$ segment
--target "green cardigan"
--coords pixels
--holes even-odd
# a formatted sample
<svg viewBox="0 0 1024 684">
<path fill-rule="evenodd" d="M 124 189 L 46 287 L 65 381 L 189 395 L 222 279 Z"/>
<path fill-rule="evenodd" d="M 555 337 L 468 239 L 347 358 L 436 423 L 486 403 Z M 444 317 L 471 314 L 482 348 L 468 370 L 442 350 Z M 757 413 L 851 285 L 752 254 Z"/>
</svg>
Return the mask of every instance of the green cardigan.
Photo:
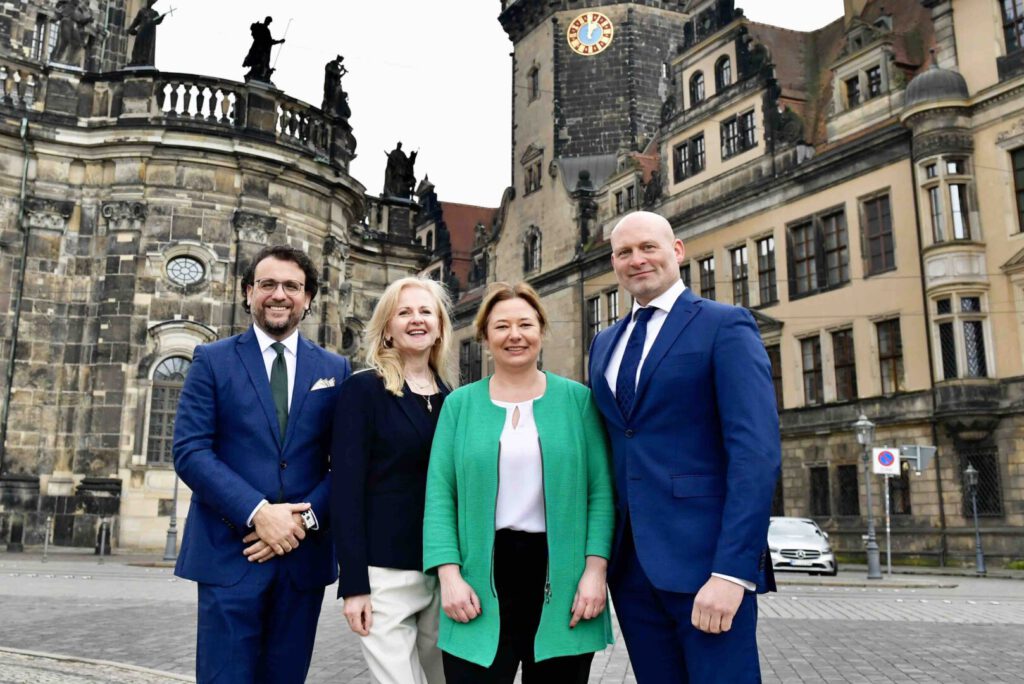
<svg viewBox="0 0 1024 684">
<path fill-rule="evenodd" d="M 544 605 L 534 644 L 536 660 L 599 651 L 613 641 L 608 611 L 569 630 L 572 603 L 588 555 L 609 558 L 614 521 L 613 493 L 605 432 L 587 387 L 547 372 L 546 392 L 534 402 L 534 416 L 541 444 L 549 558 L 550 597 Z M 453 621 L 441 612 L 439 646 L 445 652 L 485 667 L 492 665 L 498 647 L 500 620 L 492 568 L 498 477 L 499 440 L 506 418 L 506 410 L 491 403 L 489 377 L 453 391 L 444 401 L 433 443 L 428 472 L 424 525 L 424 570 L 433 571 L 442 564 L 460 564 L 463 578 L 471 585 L 481 602 L 481 615 L 466 624 Z"/>
</svg>

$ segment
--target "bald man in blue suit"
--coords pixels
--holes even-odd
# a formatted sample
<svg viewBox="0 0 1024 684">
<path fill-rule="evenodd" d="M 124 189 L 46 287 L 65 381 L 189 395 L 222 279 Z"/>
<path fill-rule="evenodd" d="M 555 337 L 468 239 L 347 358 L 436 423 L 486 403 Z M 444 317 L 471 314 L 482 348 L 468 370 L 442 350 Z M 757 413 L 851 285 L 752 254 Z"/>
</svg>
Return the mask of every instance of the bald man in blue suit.
<svg viewBox="0 0 1024 684">
<path fill-rule="evenodd" d="M 272 246 L 258 253 L 241 281 L 246 309 L 253 315 L 253 325 L 245 333 L 196 348 L 180 399 L 175 426 L 173 451 L 176 471 L 193 492 L 175 575 L 198 582 L 199 605 L 196 668 L 198 682 L 298 684 L 306 680 L 325 586 L 336 581 L 337 573 L 328 521 L 331 422 L 340 385 L 351 372 L 348 360 L 304 340 L 297 330 L 317 291 L 317 270 L 305 253 L 290 247 Z"/>
<path fill-rule="evenodd" d="M 678 274 L 685 250 L 665 219 L 653 213 L 637 212 L 625 216 L 611 233 L 612 264 L 620 285 L 635 298 L 631 315 L 598 334 L 590 349 L 589 376 L 595 400 L 604 417 L 612 444 L 616 490 L 617 522 L 608 582 L 638 684 L 723 683 L 760 682 L 756 636 L 756 593 L 774 590 L 774 580 L 767 552 L 767 531 L 771 503 L 781 458 L 778 418 L 768 358 L 752 316 L 747 310 L 699 298 L 683 285 Z"/>
</svg>

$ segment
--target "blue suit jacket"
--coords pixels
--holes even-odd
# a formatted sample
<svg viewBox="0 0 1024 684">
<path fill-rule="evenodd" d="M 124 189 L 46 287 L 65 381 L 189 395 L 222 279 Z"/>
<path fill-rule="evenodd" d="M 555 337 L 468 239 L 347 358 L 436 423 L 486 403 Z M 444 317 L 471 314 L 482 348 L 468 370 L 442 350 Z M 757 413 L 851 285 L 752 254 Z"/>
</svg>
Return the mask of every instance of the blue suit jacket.
<svg viewBox="0 0 1024 684">
<path fill-rule="evenodd" d="M 421 570 L 423 561 L 423 523 L 427 470 L 435 427 L 434 419 L 419 405 L 420 401 L 407 387 L 402 398 L 388 392 L 381 377 L 371 369 L 352 375 L 341 388 L 334 417 L 333 458 L 331 497 L 332 532 L 340 570 L 338 597 L 370 594 L 368 566 L 407 570 Z M 438 385 L 445 396 L 449 392 L 439 380 Z M 432 407 L 436 416 L 441 407 L 440 403 Z"/>
<path fill-rule="evenodd" d="M 714 572 L 750 581 L 761 591 L 775 589 L 767 551 L 767 529 L 775 484 L 780 470 L 781 453 L 778 418 L 768 358 L 752 315 L 747 310 L 702 299 L 686 289 L 675 302 L 643 364 L 631 415 L 623 416 L 604 374 L 616 343 L 628 324 L 629 317 L 598 334 L 591 347 L 589 372 L 595 400 L 605 419 L 612 445 L 618 509 L 617 544 L 628 516 L 638 558 L 653 586 L 666 591 L 695 594 Z"/>
<path fill-rule="evenodd" d="M 329 522 L 329 453 L 331 416 L 340 386 L 350 372 L 349 361 L 299 337 L 293 391 L 285 440 L 281 443 L 268 376 L 253 328 L 243 334 L 197 347 L 182 391 L 175 423 L 173 451 L 176 473 L 193 492 L 175 575 L 203 583 L 228 587 L 241 581 L 253 565 L 243 555 L 243 537 L 251 531 L 246 522 L 259 501 L 311 503 L 321 529 L 307 535 L 296 550 L 268 562 L 281 564 L 296 587 L 306 589 L 325 586 L 337 578 L 331 539 L 325 531 Z M 334 379 L 334 386 L 310 391 L 320 379 Z"/>
</svg>

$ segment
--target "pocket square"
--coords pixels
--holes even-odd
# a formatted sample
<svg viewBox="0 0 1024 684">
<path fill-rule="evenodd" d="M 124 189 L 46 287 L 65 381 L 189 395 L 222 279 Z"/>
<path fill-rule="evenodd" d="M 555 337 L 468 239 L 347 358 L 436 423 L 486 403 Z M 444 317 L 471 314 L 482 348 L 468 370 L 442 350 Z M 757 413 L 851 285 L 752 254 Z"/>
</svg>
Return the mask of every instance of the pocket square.
<svg viewBox="0 0 1024 684">
<path fill-rule="evenodd" d="M 315 391 L 327 388 L 335 387 L 335 377 L 329 377 L 327 378 L 322 378 L 318 380 L 314 384 L 310 389 L 310 391 Z"/>
</svg>

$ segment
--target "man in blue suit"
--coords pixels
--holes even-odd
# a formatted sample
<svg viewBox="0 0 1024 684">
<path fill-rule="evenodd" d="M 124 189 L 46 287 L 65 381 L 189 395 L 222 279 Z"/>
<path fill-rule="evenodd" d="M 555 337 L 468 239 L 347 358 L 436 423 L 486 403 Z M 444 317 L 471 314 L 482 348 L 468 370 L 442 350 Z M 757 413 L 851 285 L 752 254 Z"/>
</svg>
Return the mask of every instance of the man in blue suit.
<svg viewBox="0 0 1024 684">
<path fill-rule="evenodd" d="M 610 589 L 637 681 L 641 684 L 725 683 L 760 682 L 756 636 L 756 592 L 775 590 L 766 544 L 770 507 L 781 459 L 778 420 L 769 362 L 752 315 L 744 309 L 699 298 L 683 285 L 678 274 L 685 249 L 665 219 L 653 213 L 635 212 L 622 219 L 611 234 L 612 262 L 619 284 L 635 298 L 631 315 L 597 335 L 590 350 L 589 380 L 612 441 L 617 500 L 617 524 L 609 574 Z"/>
<path fill-rule="evenodd" d="M 246 311 L 252 314 L 255 324 L 245 333 L 196 348 L 191 368 L 184 385 L 176 417 L 173 450 L 176 471 L 193 492 L 175 575 L 198 582 L 199 607 L 196 668 L 198 682 L 304 682 L 308 670 L 325 586 L 337 579 L 331 537 L 324 529 L 328 523 L 330 425 L 338 388 L 351 371 L 347 359 L 319 348 L 299 335 L 298 328 L 318 290 L 317 270 L 307 255 L 292 247 L 274 246 L 261 250 L 241 279 Z"/>
</svg>

